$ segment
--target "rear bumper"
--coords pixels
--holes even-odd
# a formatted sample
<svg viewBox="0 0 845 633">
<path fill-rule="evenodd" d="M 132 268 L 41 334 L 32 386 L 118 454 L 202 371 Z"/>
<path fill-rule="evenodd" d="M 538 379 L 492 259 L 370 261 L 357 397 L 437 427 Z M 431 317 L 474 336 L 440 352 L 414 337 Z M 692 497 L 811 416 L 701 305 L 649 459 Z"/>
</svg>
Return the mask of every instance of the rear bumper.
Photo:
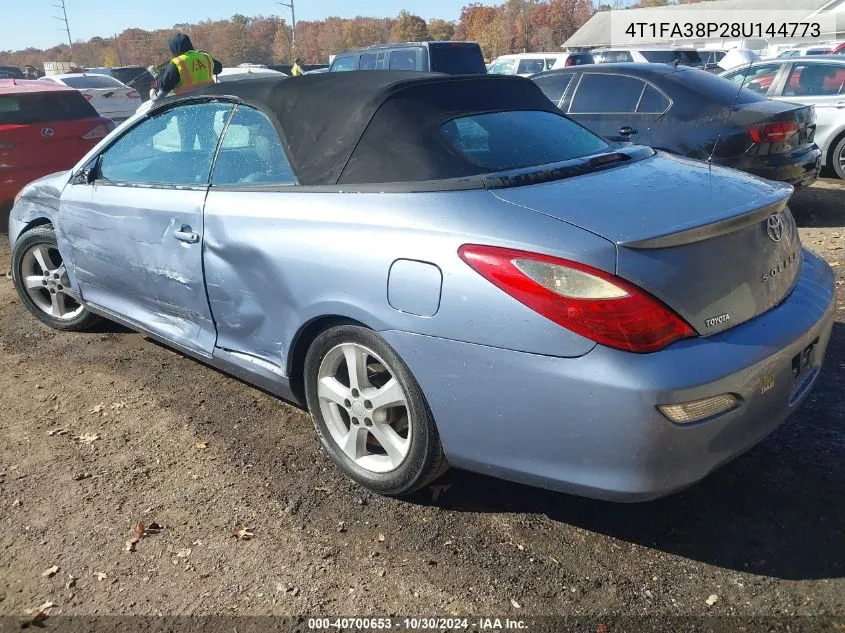
<svg viewBox="0 0 845 633">
<path fill-rule="evenodd" d="M 734 168 L 771 180 L 785 182 L 797 188 L 810 185 L 819 177 L 821 166 L 821 151 L 816 145 L 811 147 L 789 153 L 764 155 L 756 154 L 747 154 L 719 162 L 725 166 Z"/>
<path fill-rule="evenodd" d="M 833 275 L 825 261 L 806 251 L 800 280 L 786 301 L 754 320 L 712 336 L 681 341 L 658 353 L 638 355 L 600 347 L 581 357 L 568 359 L 535 355 L 394 331 L 383 332 L 420 382 L 436 420 L 448 460 L 455 466 L 541 487 L 609 500 L 640 501 L 660 497 L 695 483 L 716 468 L 750 448 L 781 424 L 806 396 L 817 377 L 831 333 L 834 307 Z M 657 410 L 657 405 L 679 403 L 725 393 L 738 395 L 742 406 L 708 421 L 683 426 L 672 423 Z M 816 339 L 816 354 L 811 369 L 796 390 L 792 380 L 792 359 Z"/>
</svg>

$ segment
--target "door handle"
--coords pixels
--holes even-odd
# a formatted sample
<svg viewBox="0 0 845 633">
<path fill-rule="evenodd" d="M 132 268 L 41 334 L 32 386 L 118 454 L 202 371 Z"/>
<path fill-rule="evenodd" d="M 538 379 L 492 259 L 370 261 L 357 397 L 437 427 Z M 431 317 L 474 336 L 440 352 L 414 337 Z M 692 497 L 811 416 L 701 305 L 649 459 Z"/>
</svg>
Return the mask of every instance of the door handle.
<svg viewBox="0 0 845 633">
<path fill-rule="evenodd" d="M 173 233 L 174 238 L 180 241 L 192 244 L 200 242 L 200 235 L 196 232 L 192 231 L 192 228 L 188 225 L 182 225 L 181 228 Z"/>
<path fill-rule="evenodd" d="M 638 133 L 638 131 L 630 126 L 623 126 L 618 130 L 618 134 L 621 136 L 627 137 Z"/>
</svg>

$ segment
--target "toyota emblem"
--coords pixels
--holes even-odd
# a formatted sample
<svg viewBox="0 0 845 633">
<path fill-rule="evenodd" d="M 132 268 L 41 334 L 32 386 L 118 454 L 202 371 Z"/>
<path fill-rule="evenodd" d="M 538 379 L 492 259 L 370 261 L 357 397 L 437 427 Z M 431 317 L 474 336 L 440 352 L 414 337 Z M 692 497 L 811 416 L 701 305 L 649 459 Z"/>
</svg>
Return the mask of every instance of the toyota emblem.
<svg viewBox="0 0 845 633">
<path fill-rule="evenodd" d="M 54 130 L 50 128 L 43 128 L 41 131 L 41 135 L 46 138 L 52 138 L 54 134 Z"/>
<path fill-rule="evenodd" d="M 784 223 L 780 215 L 776 214 L 768 218 L 766 226 L 768 235 L 773 242 L 778 242 L 782 239 L 784 231 Z"/>
</svg>

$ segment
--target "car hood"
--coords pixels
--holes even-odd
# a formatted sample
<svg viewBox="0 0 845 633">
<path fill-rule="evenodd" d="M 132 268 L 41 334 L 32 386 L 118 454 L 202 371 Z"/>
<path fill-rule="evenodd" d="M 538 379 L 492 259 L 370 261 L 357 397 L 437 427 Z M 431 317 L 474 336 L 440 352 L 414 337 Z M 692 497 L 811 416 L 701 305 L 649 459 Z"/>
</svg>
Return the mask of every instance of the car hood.
<svg viewBox="0 0 845 633">
<path fill-rule="evenodd" d="M 39 178 L 31 182 L 24 187 L 21 192 L 22 197 L 33 199 L 46 206 L 58 210 L 60 196 L 70 177 L 70 170 L 62 170 Z"/>
</svg>

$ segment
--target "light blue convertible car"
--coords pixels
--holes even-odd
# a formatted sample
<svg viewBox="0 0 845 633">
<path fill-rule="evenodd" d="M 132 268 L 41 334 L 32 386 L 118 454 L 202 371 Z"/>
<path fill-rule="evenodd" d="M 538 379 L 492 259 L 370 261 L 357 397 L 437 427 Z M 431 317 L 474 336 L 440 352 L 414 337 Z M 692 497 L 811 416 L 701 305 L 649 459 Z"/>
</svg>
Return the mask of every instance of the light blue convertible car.
<svg viewBox="0 0 845 633">
<path fill-rule="evenodd" d="M 531 81 L 505 76 L 452 76 L 372 71 L 213 85 L 196 94 L 163 100 L 119 127 L 71 170 L 36 181 L 23 190 L 10 216 L 14 282 L 27 309 L 56 329 L 79 330 L 105 316 L 285 398 L 308 406 L 327 454 L 355 481 L 385 495 L 407 494 L 435 479 L 448 464 L 530 484 L 600 498 L 633 501 L 658 497 L 688 486 L 765 437 L 801 403 L 819 374 L 832 326 L 834 287 L 830 267 L 802 246 L 787 204 L 791 187 L 637 146 L 613 147 L 564 116 Z"/>
</svg>

